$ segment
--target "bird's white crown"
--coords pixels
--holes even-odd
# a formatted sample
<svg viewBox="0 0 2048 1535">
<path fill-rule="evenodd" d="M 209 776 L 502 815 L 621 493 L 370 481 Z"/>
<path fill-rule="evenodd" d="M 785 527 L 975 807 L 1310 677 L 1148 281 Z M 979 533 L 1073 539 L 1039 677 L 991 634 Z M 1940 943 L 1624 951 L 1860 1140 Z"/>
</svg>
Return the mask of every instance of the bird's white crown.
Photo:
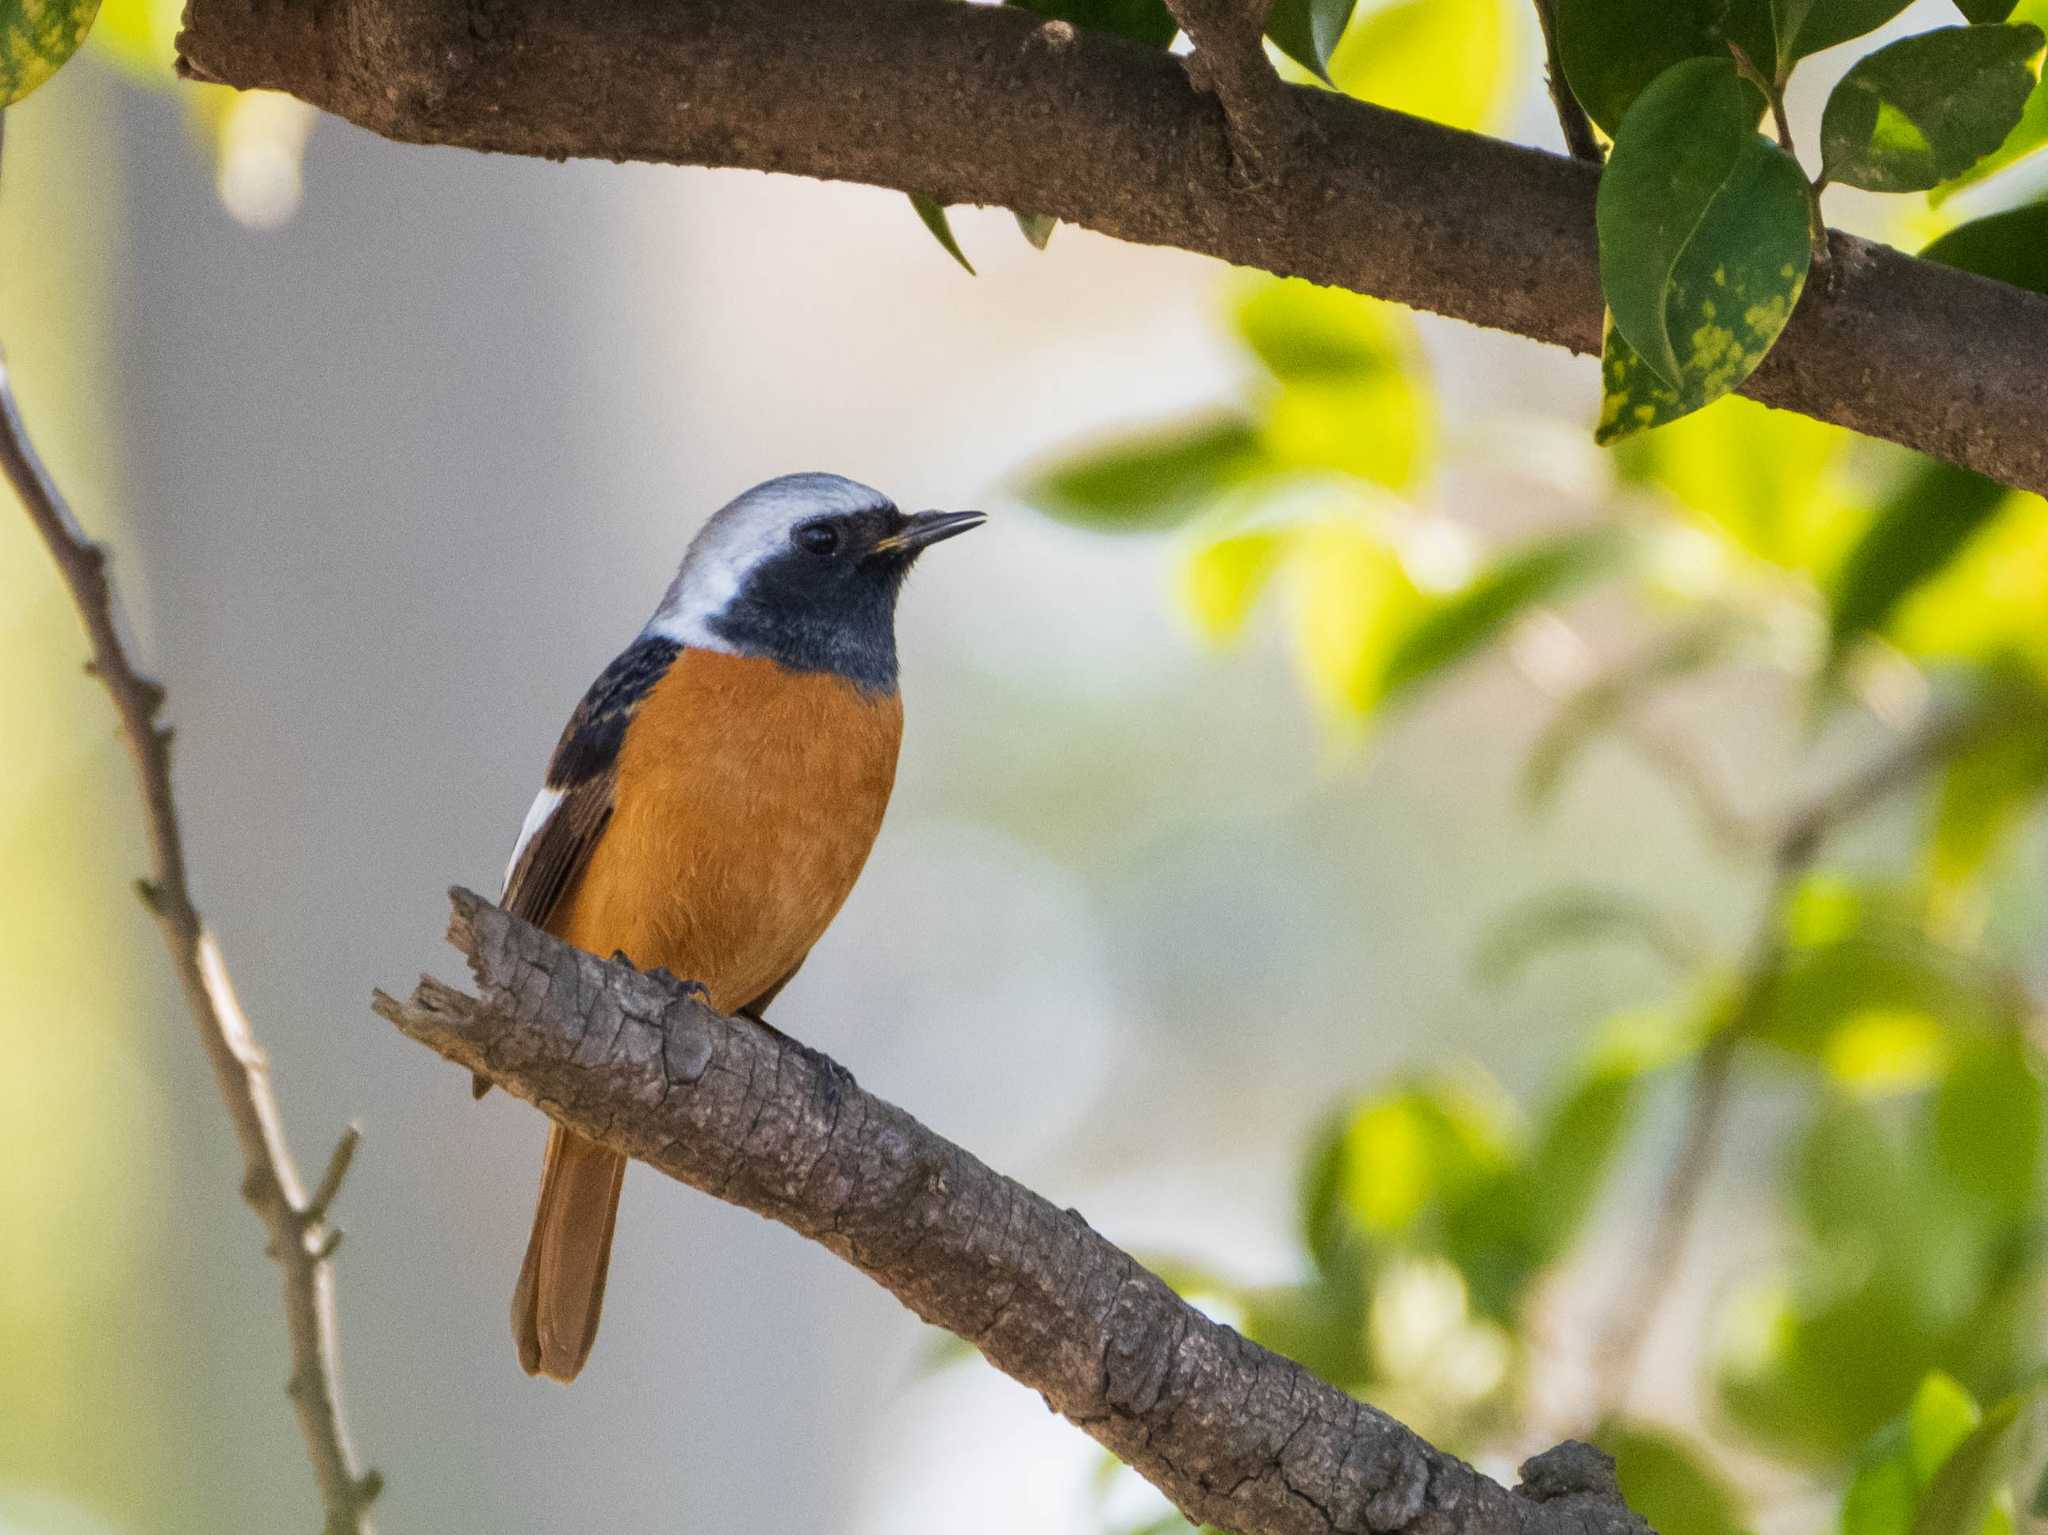
<svg viewBox="0 0 2048 1535">
<path fill-rule="evenodd" d="M 788 547 L 790 532 L 810 519 L 887 508 L 893 503 L 879 491 L 841 476 L 818 471 L 783 475 L 747 490 L 712 515 L 690 544 L 675 577 L 644 632 L 688 646 L 728 651 L 733 647 L 713 631 L 710 621 L 726 610 L 752 570 Z"/>
</svg>

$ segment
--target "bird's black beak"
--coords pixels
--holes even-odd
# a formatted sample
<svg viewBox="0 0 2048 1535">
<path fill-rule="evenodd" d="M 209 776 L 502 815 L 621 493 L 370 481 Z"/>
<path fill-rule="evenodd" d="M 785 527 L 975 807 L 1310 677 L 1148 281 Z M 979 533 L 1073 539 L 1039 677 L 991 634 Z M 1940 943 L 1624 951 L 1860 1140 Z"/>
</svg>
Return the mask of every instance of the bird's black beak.
<svg viewBox="0 0 2048 1535">
<path fill-rule="evenodd" d="M 979 511 L 942 512 L 932 511 L 909 515 L 897 531 L 873 545 L 873 553 L 897 552 L 910 553 L 978 527 L 986 521 L 986 514 Z"/>
</svg>

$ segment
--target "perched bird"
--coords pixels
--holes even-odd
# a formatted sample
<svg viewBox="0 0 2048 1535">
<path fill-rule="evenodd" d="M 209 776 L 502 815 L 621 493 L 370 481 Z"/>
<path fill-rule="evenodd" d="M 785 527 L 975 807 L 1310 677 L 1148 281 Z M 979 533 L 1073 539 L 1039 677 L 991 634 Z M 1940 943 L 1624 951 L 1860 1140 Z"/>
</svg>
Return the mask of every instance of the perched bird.
<svg viewBox="0 0 2048 1535">
<path fill-rule="evenodd" d="M 587 691 L 562 734 L 507 868 L 503 907 L 584 950 L 701 983 L 713 1008 L 759 1022 L 841 907 L 867 858 L 892 789 L 902 726 L 893 615 L 902 582 L 922 548 L 982 524 L 979 511 L 903 513 L 877 491 L 838 476 L 813 473 L 778 478 L 751 489 L 713 515 L 692 543 L 653 618 Z M 557 1125 L 550 1129 L 535 1220 L 511 1308 L 520 1362 L 527 1372 L 569 1382 L 586 1362 L 598 1326 L 625 1159 Z"/>
</svg>

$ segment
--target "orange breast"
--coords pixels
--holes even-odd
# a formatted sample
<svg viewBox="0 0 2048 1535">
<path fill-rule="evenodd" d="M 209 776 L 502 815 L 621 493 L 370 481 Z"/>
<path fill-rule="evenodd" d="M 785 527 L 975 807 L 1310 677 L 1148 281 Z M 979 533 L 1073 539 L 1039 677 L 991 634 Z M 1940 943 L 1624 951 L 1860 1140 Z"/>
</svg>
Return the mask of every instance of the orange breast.
<svg viewBox="0 0 2048 1535">
<path fill-rule="evenodd" d="M 899 695 L 873 696 L 828 673 L 793 672 L 769 660 L 687 649 L 641 703 L 620 747 L 612 818 L 552 928 L 569 942 L 603 956 L 622 950 L 640 968 L 660 967 L 706 986 L 713 1005 L 728 1013 L 757 999 L 793 971 L 827 927 L 851 890 L 878 832 L 893 783 L 903 720 Z"/>
</svg>

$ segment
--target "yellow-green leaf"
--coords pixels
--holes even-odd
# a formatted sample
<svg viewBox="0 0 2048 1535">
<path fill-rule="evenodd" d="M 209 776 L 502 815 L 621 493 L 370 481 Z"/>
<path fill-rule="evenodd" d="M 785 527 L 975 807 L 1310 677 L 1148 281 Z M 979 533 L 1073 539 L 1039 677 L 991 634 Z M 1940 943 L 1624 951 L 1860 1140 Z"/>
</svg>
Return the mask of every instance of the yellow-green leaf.
<svg viewBox="0 0 2048 1535">
<path fill-rule="evenodd" d="M 83 44 L 99 8 L 99 0 L 0 0 L 0 109 L 21 100 L 50 78 Z"/>
<path fill-rule="evenodd" d="M 1667 429 L 1623 444 L 1616 452 L 1617 465 L 1633 479 L 1659 485 L 1704 526 L 1751 557 L 1814 576 L 1832 568 L 1866 516 L 1844 487 L 1843 463 L 1850 438 L 1843 430 L 1731 395 Z"/>
<path fill-rule="evenodd" d="M 1916 1484 L 1925 1489 L 1938 1471 L 1981 1421 L 1982 1413 L 1969 1391 L 1945 1372 L 1933 1371 L 1923 1380 L 1906 1414 L 1908 1462 Z"/>
<path fill-rule="evenodd" d="M 2003 485 L 1938 460 L 1921 459 L 1879 508 L 1869 528 L 1848 553 L 1835 580 L 1831 600 L 1830 662 L 1838 662 L 1861 635 L 1881 629 L 1911 592 L 1927 582 L 1958 557 L 1974 535 L 1994 517 L 2011 493 Z"/>
<path fill-rule="evenodd" d="M 1995 518 L 1978 531 L 1938 575 L 1920 586 L 1900 604 L 1889 626 L 1892 638 L 1910 654 L 1928 659 L 1982 661 L 2006 657 L 2023 659 L 2048 678 L 2048 624 L 2042 623 L 2043 593 L 2048 591 L 2048 500 L 2023 494 L 2008 498 Z"/>
<path fill-rule="evenodd" d="M 1233 319 L 1241 338 L 1280 382 L 1354 382 L 1388 373 L 1408 373 L 1420 366 L 1420 350 L 1412 316 L 1398 306 L 1342 289 L 1318 285 L 1305 279 L 1258 278 L 1246 285 L 1234 308 Z"/>
<path fill-rule="evenodd" d="M 1335 516 L 1306 525 L 1294 536 L 1294 562 L 1300 584 L 1296 602 L 1296 649 L 1308 691 L 1327 717 L 1356 722 L 1379 702 L 1388 657 L 1423 601 L 1389 540 L 1362 518 Z"/>
<path fill-rule="evenodd" d="M 1615 328 L 1672 392 L 1663 409 L 1694 409 L 1738 386 L 1762 359 L 1791 315 L 1809 266 L 1808 187 L 1796 160 L 1754 132 L 1755 92 L 1730 61 L 1701 58 L 1674 64 L 1641 93 L 1622 123 L 1596 196 L 1601 282 Z M 1634 429 L 1628 418 L 1603 411 L 1603 428 Z"/>
<path fill-rule="evenodd" d="M 1347 94 L 1408 114 L 1475 131 L 1500 127 L 1512 109 L 1523 7 L 1512 0 L 1396 0 L 1354 20 L 1329 62 L 1330 78 Z"/>
<path fill-rule="evenodd" d="M 1256 529 L 1211 539 L 1190 552 L 1181 566 L 1179 580 L 1181 604 L 1205 639 L 1217 645 L 1231 642 L 1242 632 L 1251 612 L 1286 552 L 1288 540 L 1284 532 L 1272 529 Z"/>
</svg>

